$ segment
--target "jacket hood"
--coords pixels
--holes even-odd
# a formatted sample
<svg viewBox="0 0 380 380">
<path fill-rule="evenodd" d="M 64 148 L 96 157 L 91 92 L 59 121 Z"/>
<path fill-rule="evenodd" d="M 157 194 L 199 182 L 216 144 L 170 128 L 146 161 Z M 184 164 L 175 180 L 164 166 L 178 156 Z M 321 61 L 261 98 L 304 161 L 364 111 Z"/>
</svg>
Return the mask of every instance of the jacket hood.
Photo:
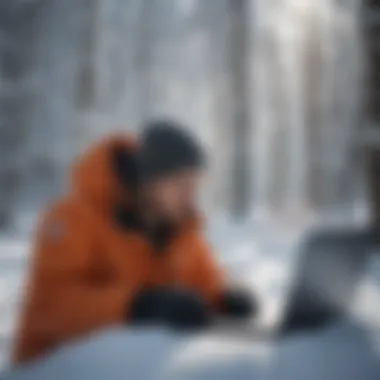
<svg viewBox="0 0 380 380">
<path fill-rule="evenodd" d="M 79 196 L 94 207 L 104 210 L 109 210 L 116 202 L 121 201 L 128 203 L 128 193 L 117 175 L 113 159 L 113 152 L 119 148 L 124 148 L 132 153 L 137 150 L 137 141 L 133 136 L 124 134 L 117 134 L 104 139 L 96 143 L 87 150 L 75 160 L 72 171 L 72 189 L 75 195 Z"/>
</svg>

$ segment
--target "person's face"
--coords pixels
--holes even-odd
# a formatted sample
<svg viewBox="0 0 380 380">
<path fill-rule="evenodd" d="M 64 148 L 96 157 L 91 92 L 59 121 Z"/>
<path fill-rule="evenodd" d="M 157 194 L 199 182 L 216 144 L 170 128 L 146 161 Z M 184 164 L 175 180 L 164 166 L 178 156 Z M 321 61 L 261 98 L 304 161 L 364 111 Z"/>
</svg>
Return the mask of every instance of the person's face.
<svg viewBox="0 0 380 380">
<path fill-rule="evenodd" d="M 197 197 L 197 192 L 201 181 L 202 173 L 198 170 L 184 170 L 151 182 L 148 186 L 147 190 L 151 204 L 157 214 L 163 219 L 174 222 L 179 222 L 188 216 L 195 208 Z"/>
</svg>

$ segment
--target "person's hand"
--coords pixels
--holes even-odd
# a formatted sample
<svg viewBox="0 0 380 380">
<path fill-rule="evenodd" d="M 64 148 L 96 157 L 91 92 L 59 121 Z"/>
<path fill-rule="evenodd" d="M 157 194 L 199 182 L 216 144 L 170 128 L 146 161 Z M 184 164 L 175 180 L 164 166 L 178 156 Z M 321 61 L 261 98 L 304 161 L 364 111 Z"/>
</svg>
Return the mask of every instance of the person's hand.
<svg viewBox="0 0 380 380">
<path fill-rule="evenodd" d="M 180 289 L 167 288 L 165 289 L 155 289 L 144 291 L 137 296 L 132 306 L 132 321 L 136 323 L 145 324 L 161 324 L 176 329 L 195 329 L 207 326 L 210 322 L 210 316 L 207 308 L 203 300 L 196 294 L 188 290 Z"/>
<path fill-rule="evenodd" d="M 255 316 L 258 311 L 258 304 L 256 299 L 252 295 L 245 291 L 240 289 L 227 289 L 222 293 L 220 301 L 220 312 L 221 314 L 229 317 L 240 318 Z"/>
</svg>

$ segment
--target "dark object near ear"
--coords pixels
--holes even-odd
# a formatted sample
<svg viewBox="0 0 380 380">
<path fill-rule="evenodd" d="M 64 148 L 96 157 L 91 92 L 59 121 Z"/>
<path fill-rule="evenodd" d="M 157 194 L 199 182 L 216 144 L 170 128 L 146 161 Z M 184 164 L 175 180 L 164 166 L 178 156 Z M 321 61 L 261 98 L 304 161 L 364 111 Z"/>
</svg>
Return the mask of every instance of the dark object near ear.
<svg viewBox="0 0 380 380">
<path fill-rule="evenodd" d="M 139 177 L 138 172 L 137 157 L 137 153 L 129 151 L 122 146 L 118 146 L 113 149 L 111 158 L 112 162 L 113 169 L 116 176 L 124 186 L 134 188 L 137 184 Z"/>
<path fill-rule="evenodd" d="M 138 324 L 161 324 L 175 329 L 186 330 L 198 329 L 207 326 L 210 322 L 208 311 L 202 299 L 192 292 L 184 290 L 172 289 L 153 289 L 142 292 L 138 295 L 134 301 L 130 313 L 132 321 Z"/>
<path fill-rule="evenodd" d="M 242 318 L 256 315 L 258 310 L 258 305 L 256 300 L 249 294 L 241 290 L 235 290 L 231 289 L 224 292 L 221 297 L 221 314 L 232 317 Z"/>
</svg>

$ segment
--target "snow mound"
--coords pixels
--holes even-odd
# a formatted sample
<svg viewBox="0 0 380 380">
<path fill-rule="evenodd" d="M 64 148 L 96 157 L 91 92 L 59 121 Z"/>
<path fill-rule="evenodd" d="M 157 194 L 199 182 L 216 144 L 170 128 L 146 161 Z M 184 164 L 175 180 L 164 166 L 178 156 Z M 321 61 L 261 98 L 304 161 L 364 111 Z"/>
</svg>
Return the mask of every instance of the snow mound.
<svg viewBox="0 0 380 380">
<path fill-rule="evenodd" d="M 252 340 L 245 343 L 210 335 L 190 336 L 174 334 L 163 329 L 139 330 L 114 329 L 95 335 L 84 343 L 78 342 L 60 350 L 50 357 L 27 367 L 17 369 L 3 375 L 2 380 L 58 380 L 81 379 L 104 380 L 224 380 L 292 380 L 296 379 L 319 380 L 378 380 L 380 376 L 380 364 L 378 348 L 370 338 L 367 330 L 353 323 L 341 322 L 316 332 L 296 335 L 277 342 L 260 342 Z"/>
<path fill-rule="evenodd" d="M 232 345 L 226 344 L 224 350 L 220 350 L 220 341 L 213 344 L 206 344 L 197 338 L 171 333 L 163 329 L 133 331 L 125 329 L 114 329 L 96 335 L 84 342 L 70 345 L 58 351 L 48 358 L 22 368 L 16 369 L 3 376 L 4 380 L 36 380 L 51 379 L 58 380 L 81 379 L 104 380 L 109 379 L 116 380 L 128 378 L 128 380 L 158 380 L 184 378 L 209 379 L 211 375 L 217 379 L 231 378 L 224 376 L 238 373 L 245 376 L 236 378 L 249 379 L 256 369 L 251 350 Z M 191 355 L 187 355 L 190 347 Z M 205 360 L 199 360 L 200 355 Z"/>
</svg>

